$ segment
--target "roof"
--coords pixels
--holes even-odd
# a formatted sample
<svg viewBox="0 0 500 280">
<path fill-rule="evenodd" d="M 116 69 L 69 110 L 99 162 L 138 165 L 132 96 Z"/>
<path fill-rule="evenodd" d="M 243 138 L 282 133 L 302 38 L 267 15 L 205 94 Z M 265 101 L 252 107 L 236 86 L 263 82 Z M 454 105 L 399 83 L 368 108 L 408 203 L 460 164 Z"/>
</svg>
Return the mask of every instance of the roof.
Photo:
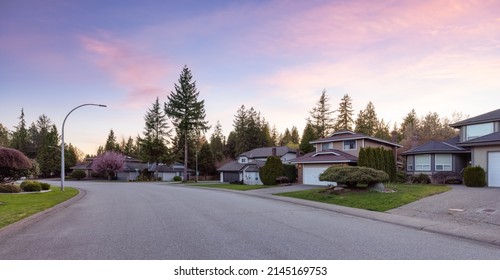
<svg viewBox="0 0 500 280">
<path fill-rule="evenodd" d="M 258 171 L 260 167 L 264 166 L 266 162 L 262 161 L 255 161 L 247 163 L 239 163 L 239 162 L 235 160 L 227 163 L 216 170 L 220 172 L 227 171 L 238 172 L 243 170 L 246 166 L 250 167 L 246 170 L 249 171 Z"/>
<path fill-rule="evenodd" d="M 490 122 L 495 121 L 500 121 L 500 109 L 499 109 L 480 115 L 452 124 L 449 125 L 452 127 L 457 128 L 465 125 L 478 124 Z"/>
<path fill-rule="evenodd" d="M 279 147 L 269 147 L 257 148 L 246 152 L 239 155 L 240 156 L 244 156 L 250 158 L 266 158 L 270 156 L 272 156 L 274 148 L 276 149 L 276 156 L 282 157 L 283 156 L 288 153 L 291 153 L 296 154 L 297 150 L 290 148 L 286 146 L 277 146 Z"/>
<path fill-rule="evenodd" d="M 470 146 L 479 146 L 496 145 L 500 145 L 500 132 L 496 132 L 480 137 L 476 138 L 463 142 L 458 143 L 458 145 L 467 147 Z"/>
<path fill-rule="evenodd" d="M 458 143 L 459 136 L 457 136 L 444 141 L 429 141 L 421 145 L 402 153 L 402 155 L 426 154 L 432 153 L 436 154 L 443 153 L 469 153 L 471 152 L 467 149 L 455 145 Z"/>
<path fill-rule="evenodd" d="M 312 152 L 300 157 L 291 160 L 292 163 L 342 163 L 357 162 L 358 158 L 355 156 L 336 149 L 330 149 L 317 152 Z"/>
<path fill-rule="evenodd" d="M 388 141 L 373 137 L 365 135 L 366 134 L 357 133 L 350 131 L 341 131 L 339 132 L 333 133 L 331 136 L 312 141 L 309 143 L 314 144 L 321 143 L 334 142 L 338 142 L 347 140 L 368 139 L 377 142 L 384 143 L 384 144 L 396 147 L 404 147 L 400 145 L 399 144 Z"/>
</svg>

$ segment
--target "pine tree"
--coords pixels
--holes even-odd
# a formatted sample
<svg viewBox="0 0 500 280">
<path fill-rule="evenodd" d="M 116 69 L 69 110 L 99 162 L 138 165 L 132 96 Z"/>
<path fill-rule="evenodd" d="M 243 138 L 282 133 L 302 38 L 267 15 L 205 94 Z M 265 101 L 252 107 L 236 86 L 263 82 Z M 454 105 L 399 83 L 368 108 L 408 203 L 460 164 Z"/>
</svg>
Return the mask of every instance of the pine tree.
<svg viewBox="0 0 500 280">
<path fill-rule="evenodd" d="M 189 139 L 189 135 L 201 131 L 205 132 L 209 129 L 208 122 L 204 120 L 206 116 L 204 104 L 204 100 L 198 101 L 199 93 L 196 87 L 196 82 L 192 80 L 192 74 L 188 67 L 184 66 L 179 79 L 179 84 L 175 84 L 175 92 L 172 92 L 168 97 L 168 101 L 164 107 L 166 115 L 170 117 L 179 135 L 184 142 L 184 181 L 187 181 Z"/>
<path fill-rule="evenodd" d="M 9 143 L 10 139 L 9 138 L 9 132 L 5 126 L 3 126 L 0 122 L 0 146 L 2 146 L 7 147 Z"/>
<path fill-rule="evenodd" d="M 116 137 L 114 133 L 113 129 L 111 129 L 108 135 L 105 146 L 104 147 L 104 151 L 114 151 L 119 152 L 119 145 L 117 142 Z"/>
<path fill-rule="evenodd" d="M 215 159 L 210 146 L 208 142 L 205 141 L 201 147 L 198 156 L 198 164 L 200 173 L 206 176 L 211 175 L 216 173 Z"/>
<path fill-rule="evenodd" d="M 28 144 L 28 131 L 27 131 L 25 118 L 24 111 L 25 110 L 21 109 L 21 114 L 19 118 L 19 123 L 15 128 L 16 130 L 12 133 L 12 137 L 10 147 L 11 147 L 22 152 L 22 153 L 26 155 L 28 151 L 27 152 Z"/>
<path fill-rule="evenodd" d="M 291 134 L 289 129 L 287 128 L 286 128 L 284 133 L 285 134 L 281 135 L 279 144 L 280 146 L 284 146 L 290 143 L 291 141 Z"/>
<path fill-rule="evenodd" d="M 291 130 L 291 143 L 296 144 L 298 145 L 300 142 L 300 138 L 299 133 L 297 127 L 293 126 Z"/>
<path fill-rule="evenodd" d="M 337 131 L 347 130 L 352 131 L 353 119 L 352 99 L 350 98 L 348 94 L 345 94 L 341 100 L 338 111 L 337 121 L 334 128 Z"/>
<path fill-rule="evenodd" d="M 225 156 L 229 158 L 236 158 L 237 154 L 236 153 L 236 132 L 233 131 L 229 133 L 226 143 L 225 148 Z"/>
<path fill-rule="evenodd" d="M 222 132 L 222 127 L 219 121 L 217 121 L 217 123 L 214 129 L 214 131 L 210 139 L 210 147 L 213 154 L 214 160 L 217 162 L 221 162 L 225 157 L 224 150 L 225 142 L 225 138 Z"/>
<path fill-rule="evenodd" d="M 149 162 L 154 163 L 158 166 L 159 162 L 168 162 L 168 150 L 167 146 L 169 142 L 171 131 L 168 125 L 165 113 L 161 109 L 158 97 L 146 114 L 144 118 L 145 122 L 145 127 L 143 133 L 144 137 L 141 140 L 141 149 L 142 159 Z"/>
<path fill-rule="evenodd" d="M 307 153 L 315 151 L 315 147 L 309 142 L 317 139 L 317 135 L 316 135 L 313 127 L 311 123 L 307 123 L 302 135 L 300 143 L 299 148 L 303 153 Z"/>
<path fill-rule="evenodd" d="M 355 125 L 355 132 L 367 135 L 368 136 L 374 136 L 379 122 L 375 111 L 375 108 L 372 102 L 370 101 L 367 105 L 365 109 L 359 112 L 358 117 L 356 120 Z"/>
<path fill-rule="evenodd" d="M 315 134 L 320 138 L 324 138 L 330 135 L 334 125 L 334 120 L 332 114 L 335 112 L 330 110 L 330 106 L 328 102 L 328 98 L 326 94 L 326 90 L 323 90 L 321 96 L 316 105 L 310 112 L 310 116 L 307 120 L 309 124 L 310 122 L 315 130 Z"/>
</svg>

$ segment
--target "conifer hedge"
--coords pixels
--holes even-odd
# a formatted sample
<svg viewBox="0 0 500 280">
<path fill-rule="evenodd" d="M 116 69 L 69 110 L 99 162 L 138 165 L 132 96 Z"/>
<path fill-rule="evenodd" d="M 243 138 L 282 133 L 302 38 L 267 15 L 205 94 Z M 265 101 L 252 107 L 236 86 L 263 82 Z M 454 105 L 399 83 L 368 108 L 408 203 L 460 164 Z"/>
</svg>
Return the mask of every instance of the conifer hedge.
<svg viewBox="0 0 500 280">
<path fill-rule="evenodd" d="M 367 147 L 365 148 L 361 148 L 358 159 L 358 166 L 367 167 L 386 172 L 389 176 L 389 181 L 394 181 L 396 178 L 396 174 L 397 172 L 394 157 L 393 151 L 380 147 L 375 148 L 373 147 Z"/>
</svg>

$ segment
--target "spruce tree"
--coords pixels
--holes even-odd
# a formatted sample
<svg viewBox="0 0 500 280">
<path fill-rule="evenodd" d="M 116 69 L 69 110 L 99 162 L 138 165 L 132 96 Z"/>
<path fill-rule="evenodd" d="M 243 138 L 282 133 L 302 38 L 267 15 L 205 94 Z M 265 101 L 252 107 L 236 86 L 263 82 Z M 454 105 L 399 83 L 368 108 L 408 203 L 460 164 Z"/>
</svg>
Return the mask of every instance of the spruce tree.
<svg viewBox="0 0 500 280">
<path fill-rule="evenodd" d="M 113 129 L 111 129 L 108 135 L 105 146 L 104 147 L 104 151 L 113 151 L 120 152 L 119 145 L 117 142 L 116 137 L 114 133 Z"/>
<path fill-rule="evenodd" d="M 375 111 L 375 108 L 372 102 L 370 101 L 367 105 L 365 109 L 359 112 L 358 117 L 356 120 L 355 125 L 355 132 L 364 134 L 368 136 L 374 136 L 379 122 Z"/>
<path fill-rule="evenodd" d="M 168 125 L 166 115 L 161 109 L 158 97 L 146 114 L 144 118 L 145 122 L 145 127 L 143 133 L 144 137 L 141 140 L 141 149 L 142 159 L 148 162 L 155 163 L 157 167 L 160 162 L 167 162 L 169 161 L 167 144 L 169 144 L 169 140 L 171 136 L 171 130 Z"/>
<path fill-rule="evenodd" d="M 198 101 L 199 93 L 196 87 L 196 82 L 192 80 L 192 74 L 188 67 L 184 66 L 179 79 L 179 84 L 174 84 L 175 88 L 175 92 L 172 92 L 168 97 L 168 102 L 165 103 L 164 109 L 167 116 L 171 118 L 173 124 L 184 142 L 184 177 L 183 181 L 187 181 L 189 139 L 189 135 L 200 131 L 204 132 L 209 129 L 208 123 L 205 119 L 206 115 L 205 111 L 204 100 Z"/>
<path fill-rule="evenodd" d="M 338 111 L 337 121 L 334 128 L 337 131 L 347 130 L 352 131 L 353 119 L 352 99 L 350 98 L 348 94 L 345 94 L 341 100 Z"/>
<path fill-rule="evenodd" d="M 333 112 L 330 108 L 329 100 L 326 94 L 326 90 L 323 90 L 319 100 L 316 105 L 310 112 L 310 116 L 307 120 L 309 124 L 310 122 L 315 130 L 316 137 L 324 138 L 330 135 L 334 126 L 334 120 L 332 116 Z"/>
<path fill-rule="evenodd" d="M 225 138 L 222 132 L 222 127 L 219 121 L 217 121 L 217 123 L 214 129 L 214 131 L 210 139 L 210 147 L 215 161 L 218 162 L 222 161 L 225 157 L 224 150 L 225 142 Z"/>
<path fill-rule="evenodd" d="M 22 107 L 21 112 L 21 114 L 19 118 L 19 123 L 16 127 L 15 125 L 15 130 L 12 134 L 12 137 L 10 147 L 11 147 L 20 151 L 24 154 L 26 155 L 28 151 L 28 132 L 26 126 L 25 116 L 24 114 L 24 110 Z"/>
<path fill-rule="evenodd" d="M 307 153 L 315 151 L 315 147 L 309 142 L 317 139 L 317 135 L 316 135 L 313 127 L 311 123 L 307 123 L 305 128 L 304 129 L 300 143 L 299 148 L 303 153 Z"/>
</svg>

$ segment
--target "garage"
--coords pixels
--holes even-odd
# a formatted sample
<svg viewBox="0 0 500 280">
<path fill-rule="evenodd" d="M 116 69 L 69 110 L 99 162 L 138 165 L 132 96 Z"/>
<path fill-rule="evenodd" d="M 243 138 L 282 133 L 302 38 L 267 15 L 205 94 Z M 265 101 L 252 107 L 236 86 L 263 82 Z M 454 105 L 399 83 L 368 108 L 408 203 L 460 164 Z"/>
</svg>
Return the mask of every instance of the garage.
<svg viewBox="0 0 500 280">
<path fill-rule="evenodd" d="M 500 152 L 489 152 L 488 155 L 488 168 L 487 172 L 488 180 L 488 186 L 491 187 L 500 187 Z"/>
<path fill-rule="evenodd" d="M 307 185 L 320 185 L 322 186 L 335 185 L 337 184 L 333 182 L 321 181 L 319 179 L 320 174 L 324 172 L 330 165 L 326 165 L 313 164 L 309 165 L 304 165 L 303 172 L 303 183 Z"/>
</svg>

